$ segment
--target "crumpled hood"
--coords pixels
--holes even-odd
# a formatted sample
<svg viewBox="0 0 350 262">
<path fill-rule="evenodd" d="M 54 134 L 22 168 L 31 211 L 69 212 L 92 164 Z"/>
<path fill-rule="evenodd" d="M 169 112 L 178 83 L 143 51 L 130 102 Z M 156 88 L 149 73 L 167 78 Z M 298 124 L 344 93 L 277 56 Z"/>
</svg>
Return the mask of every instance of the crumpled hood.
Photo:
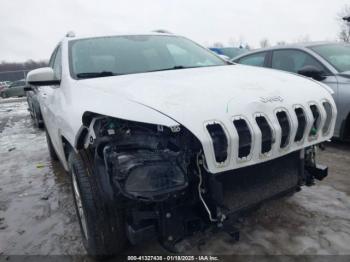
<svg viewBox="0 0 350 262">
<path fill-rule="evenodd" d="M 232 154 L 237 154 L 237 133 L 233 130 L 233 117 L 244 117 L 252 128 L 254 144 L 256 143 L 252 157 L 256 163 L 265 161 L 269 158 L 260 158 L 259 153 L 261 134 L 255 120 L 256 114 L 262 114 L 266 116 L 274 132 L 276 141 L 280 140 L 281 130 L 276 118 L 276 110 L 285 110 L 289 115 L 292 129 L 290 135 L 295 135 L 296 126 L 298 125 L 294 110 L 296 105 L 303 107 L 308 121 L 307 128 L 311 129 L 313 118 L 310 108 L 311 103 L 319 105 L 323 125 L 327 114 L 322 107 L 322 101 L 328 100 L 332 105 L 336 115 L 336 109 L 332 96 L 328 90 L 315 81 L 289 73 L 270 69 L 239 65 L 224 66 L 177 70 L 125 75 L 112 77 L 90 79 L 77 81 L 80 94 L 84 88 L 85 95 L 89 94 L 89 89 L 92 96 L 96 96 L 110 105 L 112 98 L 117 101 L 127 101 L 137 107 L 143 122 L 148 122 L 148 115 L 147 110 L 163 114 L 187 128 L 201 141 L 210 172 L 215 173 L 246 165 L 250 163 L 231 160 L 227 163 L 222 165 L 215 162 L 212 143 L 211 139 L 206 129 L 206 125 L 213 122 L 220 123 L 224 128 L 229 138 L 229 144 L 233 145 Z M 331 134 L 316 140 L 293 146 L 289 150 L 296 150 L 331 138 Z M 281 153 L 279 148 L 274 146 L 271 159 L 290 152 L 286 150 Z M 123 107 L 123 111 L 131 110 Z M 335 119 L 332 123 L 333 130 Z"/>
</svg>

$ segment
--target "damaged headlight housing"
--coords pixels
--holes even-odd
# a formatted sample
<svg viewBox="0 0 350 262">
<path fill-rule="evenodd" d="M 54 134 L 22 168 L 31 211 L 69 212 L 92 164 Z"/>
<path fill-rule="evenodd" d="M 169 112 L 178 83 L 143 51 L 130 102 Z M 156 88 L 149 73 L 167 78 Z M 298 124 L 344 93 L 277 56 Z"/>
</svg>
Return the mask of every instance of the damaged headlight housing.
<svg viewBox="0 0 350 262">
<path fill-rule="evenodd" d="M 113 164 L 113 177 L 121 188 L 127 195 L 139 198 L 154 198 L 158 196 L 166 194 L 183 189 L 187 186 L 187 182 L 185 172 L 181 166 L 177 162 L 178 154 L 173 152 L 164 151 L 154 152 L 146 150 L 142 150 L 122 153 L 124 152 L 119 153 L 114 159 Z"/>
<path fill-rule="evenodd" d="M 130 173 L 126 180 L 125 185 L 125 190 L 130 193 L 160 192 L 164 192 L 183 185 L 185 184 L 185 178 L 183 172 L 177 167 L 165 162 L 166 163 L 153 163 L 145 166 L 141 166 L 133 168 Z"/>
</svg>

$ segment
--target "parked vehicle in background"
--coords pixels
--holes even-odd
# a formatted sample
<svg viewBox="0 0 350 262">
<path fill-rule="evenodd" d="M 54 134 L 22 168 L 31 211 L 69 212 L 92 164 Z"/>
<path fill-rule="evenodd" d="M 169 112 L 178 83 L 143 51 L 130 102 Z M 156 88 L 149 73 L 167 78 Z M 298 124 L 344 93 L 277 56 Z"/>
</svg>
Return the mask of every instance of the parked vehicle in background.
<svg viewBox="0 0 350 262">
<path fill-rule="evenodd" d="M 235 58 L 237 56 L 245 53 L 249 51 L 248 50 L 244 48 L 225 47 L 222 48 L 211 47 L 210 50 L 215 52 L 216 53 L 220 55 L 223 55 L 231 59 Z"/>
<path fill-rule="evenodd" d="M 27 91 L 26 92 L 28 107 L 32 120 L 33 119 L 35 127 L 42 128 L 44 127 L 44 124 L 42 116 L 39 102 L 38 97 L 38 92 L 39 92 L 38 88 L 33 87 L 31 90 Z"/>
<path fill-rule="evenodd" d="M 64 167 L 71 175 L 74 200 L 84 245 L 89 253 L 94 255 L 115 254 L 121 251 L 128 241 L 133 244 L 146 242 L 150 238 L 156 238 L 168 249 L 174 250 L 177 242 L 189 235 L 212 226 L 233 232 L 230 217 L 238 217 L 243 210 L 252 209 L 264 201 L 298 191 L 302 185 L 310 186 L 327 176 L 327 168 L 316 164 L 316 145 L 332 138 L 337 111 L 330 91 L 317 82 L 282 72 L 228 63 L 207 49 L 181 36 L 148 32 L 144 34 L 80 37 L 69 35 L 60 42 L 51 57 L 49 67 L 33 70 L 27 76 L 28 84 L 41 87 L 38 95 L 45 126 L 49 151 L 52 159 L 59 159 Z"/>
<path fill-rule="evenodd" d="M 8 87 L 9 85 L 10 87 L 11 82 L 9 81 L 1 81 L 0 84 L 0 91 L 3 90 L 3 89 Z"/>
<path fill-rule="evenodd" d="M 0 91 L 0 95 L 3 99 L 4 98 L 19 96 L 25 96 L 25 92 L 24 90 L 26 83 L 24 79 L 20 80 L 19 80 L 12 83 L 7 87 L 6 87 Z"/>
<path fill-rule="evenodd" d="M 258 50 L 239 56 L 233 60 L 233 62 L 248 65 L 277 69 L 299 74 L 312 78 L 323 83 L 332 89 L 334 92 L 333 96 L 337 106 L 338 111 L 338 115 L 334 133 L 334 137 L 341 140 L 350 140 L 350 45 L 343 43 L 319 42 L 299 44 L 284 46 L 279 46 Z"/>
</svg>

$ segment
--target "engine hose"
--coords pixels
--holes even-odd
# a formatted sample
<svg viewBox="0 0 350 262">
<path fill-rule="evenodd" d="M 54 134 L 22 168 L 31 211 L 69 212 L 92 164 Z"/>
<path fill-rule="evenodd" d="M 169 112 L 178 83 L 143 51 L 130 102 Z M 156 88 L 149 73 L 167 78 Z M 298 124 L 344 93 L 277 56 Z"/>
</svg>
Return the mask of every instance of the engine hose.
<svg viewBox="0 0 350 262">
<path fill-rule="evenodd" d="M 203 198 L 201 189 L 202 183 L 202 173 L 200 165 L 200 161 L 199 159 L 201 154 L 201 150 L 197 155 L 197 164 L 199 181 L 198 188 L 199 197 L 202 203 L 208 214 L 210 222 L 218 222 L 218 220 L 213 218 L 210 210 Z"/>
</svg>

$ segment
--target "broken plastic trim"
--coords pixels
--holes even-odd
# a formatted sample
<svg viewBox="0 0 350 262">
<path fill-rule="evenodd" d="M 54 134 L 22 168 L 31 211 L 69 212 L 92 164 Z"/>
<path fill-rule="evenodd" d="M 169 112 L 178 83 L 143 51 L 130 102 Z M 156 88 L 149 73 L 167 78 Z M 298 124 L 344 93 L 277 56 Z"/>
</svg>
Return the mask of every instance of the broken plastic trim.
<svg viewBox="0 0 350 262">
<path fill-rule="evenodd" d="M 177 126 L 174 130 L 168 127 L 152 124 L 129 121 L 106 116 L 98 116 L 92 118 L 88 130 L 88 134 L 84 136 L 85 140 L 84 147 L 93 153 L 95 161 L 99 162 L 101 171 L 104 167 L 108 176 L 107 180 L 113 190 L 126 198 L 138 201 L 151 202 L 157 202 L 164 201 L 170 197 L 180 197 L 179 193 L 188 186 L 188 166 L 191 156 L 200 150 L 200 144 L 190 132 L 184 128 Z"/>
</svg>

